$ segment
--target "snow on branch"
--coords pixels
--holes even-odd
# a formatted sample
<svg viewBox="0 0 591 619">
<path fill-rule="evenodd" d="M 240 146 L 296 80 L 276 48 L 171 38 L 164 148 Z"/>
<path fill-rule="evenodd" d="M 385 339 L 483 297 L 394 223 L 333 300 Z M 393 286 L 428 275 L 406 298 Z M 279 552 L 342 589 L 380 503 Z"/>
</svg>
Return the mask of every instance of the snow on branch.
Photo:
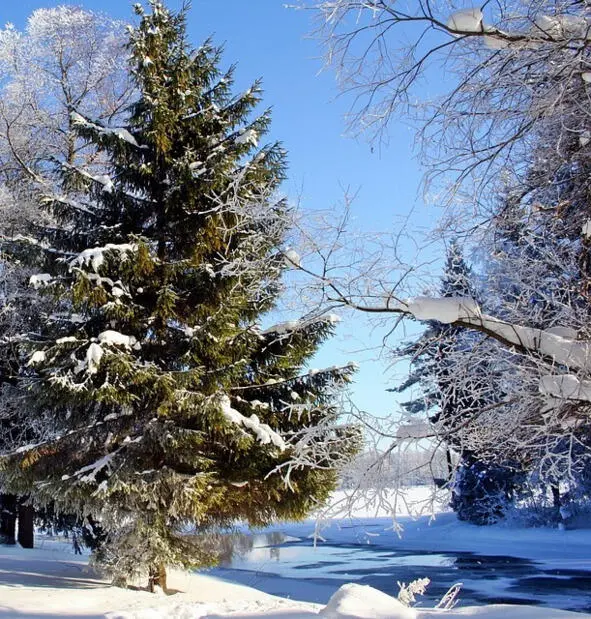
<svg viewBox="0 0 591 619">
<path fill-rule="evenodd" d="M 99 472 L 106 467 L 110 467 L 110 464 L 116 453 L 112 453 L 104 456 L 95 462 L 89 465 L 83 467 L 77 471 L 72 475 L 62 475 L 62 481 L 65 481 L 73 477 L 80 477 L 80 481 L 94 481 Z M 79 476 L 83 475 L 83 477 Z"/>
<path fill-rule="evenodd" d="M 480 316 L 480 310 L 477 303 L 471 298 L 463 297 L 456 297 L 434 298 L 423 296 L 419 296 L 408 300 L 405 304 L 408 311 L 418 320 L 424 321 L 429 320 L 436 320 L 444 324 L 451 324 L 460 320 L 467 319 Z"/>
<path fill-rule="evenodd" d="M 90 265 L 95 272 L 101 267 L 104 262 L 106 252 L 109 251 L 119 252 L 124 255 L 127 252 L 135 252 L 138 247 L 136 244 L 130 243 L 124 244 L 108 244 L 102 247 L 89 248 L 83 251 L 70 262 L 70 266 L 85 266 Z"/>
<path fill-rule="evenodd" d="M 29 281 L 29 285 L 35 289 L 42 288 L 51 284 L 53 280 L 53 275 L 46 273 L 38 274 L 31 275 Z"/>
<path fill-rule="evenodd" d="M 565 375 L 547 375 L 541 377 L 539 387 L 540 393 L 550 396 L 559 400 L 573 400 L 591 402 L 591 381 L 587 380 L 581 380 L 574 375 L 567 374 Z"/>
<path fill-rule="evenodd" d="M 419 296 L 384 308 L 358 308 L 363 310 L 375 312 L 391 312 L 411 315 L 422 322 L 431 320 L 471 328 L 485 333 L 503 343 L 551 358 L 557 363 L 574 368 L 585 368 L 591 363 L 591 342 L 557 334 L 554 329 L 539 329 L 516 324 L 482 313 L 475 300 L 463 297 L 453 297 L 435 298 Z"/>
<path fill-rule="evenodd" d="M 291 321 L 287 321 L 276 324 L 262 331 L 262 335 L 282 335 L 292 333 L 296 331 L 304 329 L 312 325 L 322 323 L 336 324 L 340 322 L 340 317 L 335 314 L 325 314 L 321 316 L 308 319 L 304 319 Z"/>
<path fill-rule="evenodd" d="M 253 414 L 248 418 L 232 407 L 230 399 L 227 395 L 223 395 L 219 401 L 222 413 L 226 419 L 239 426 L 242 426 L 250 430 L 262 444 L 272 444 L 282 451 L 286 450 L 286 445 L 283 439 L 278 433 L 271 429 L 269 425 L 261 423 L 257 415 Z"/>
<path fill-rule="evenodd" d="M 72 112 L 70 116 L 73 126 L 85 128 L 94 130 L 102 134 L 109 135 L 113 135 L 126 142 L 138 148 L 141 148 L 136 140 L 127 129 L 120 127 L 110 128 L 101 126 L 95 123 L 90 122 L 77 112 Z"/>
</svg>

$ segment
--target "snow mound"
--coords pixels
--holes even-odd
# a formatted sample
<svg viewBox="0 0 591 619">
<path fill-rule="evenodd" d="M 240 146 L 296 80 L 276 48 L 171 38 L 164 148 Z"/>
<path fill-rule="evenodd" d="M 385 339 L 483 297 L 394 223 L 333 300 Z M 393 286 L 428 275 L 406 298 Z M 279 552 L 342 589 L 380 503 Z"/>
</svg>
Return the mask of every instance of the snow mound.
<svg viewBox="0 0 591 619">
<path fill-rule="evenodd" d="M 206 617 L 210 611 L 210 606 L 191 603 L 181 603 L 168 606 L 155 607 L 126 611 L 109 612 L 105 614 L 106 619 L 198 619 L 202 617 Z"/>
<path fill-rule="evenodd" d="M 413 609 L 405 606 L 396 599 L 367 585 L 348 584 L 341 587 L 330 599 L 326 607 L 318 615 L 327 619 L 418 619 L 417 612 Z"/>
</svg>

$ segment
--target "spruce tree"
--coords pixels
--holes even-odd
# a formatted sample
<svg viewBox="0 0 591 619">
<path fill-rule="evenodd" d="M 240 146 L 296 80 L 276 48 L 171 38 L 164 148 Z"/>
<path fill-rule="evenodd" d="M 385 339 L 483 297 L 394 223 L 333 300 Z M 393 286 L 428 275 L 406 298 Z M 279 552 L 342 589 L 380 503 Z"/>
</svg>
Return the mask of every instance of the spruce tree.
<svg viewBox="0 0 591 619">
<path fill-rule="evenodd" d="M 62 163 L 63 191 L 42 199 L 60 225 L 40 230 L 38 249 L 44 255 L 47 273 L 34 277 L 32 282 L 54 296 L 54 307 L 31 346 L 24 378 L 36 407 L 49 415 L 52 437 L 4 458 L 5 473 L 15 491 L 32 492 L 37 503 L 51 503 L 70 513 L 99 520 L 108 537 L 97 559 L 119 580 L 143 570 L 165 587 L 165 567 L 207 565 L 214 559 L 203 534 L 242 521 L 259 526 L 277 519 L 302 519 L 335 488 L 338 465 L 357 449 L 357 433 L 336 423 L 339 411 L 335 394 L 351 378 L 352 366 L 306 373 L 303 366 L 334 328 L 331 316 L 290 322 L 262 330 L 260 323 L 276 305 L 283 271 L 295 262 L 285 243 L 290 207 L 277 193 L 286 171 L 285 153 L 279 143 L 257 146 L 269 129 L 269 111 L 253 116 L 262 94 L 258 82 L 239 96 L 232 96 L 233 70 L 219 72 L 221 51 L 208 41 L 196 50 L 189 46 L 185 30 L 185 11 L 173 14 L 158 0 L 150 0 L 150 12 L 136 5 L 140 25 L 130 30 L 131 69 L 139 92 L 126 127 L 106 127 L 71 110 L 77 133 L 103 152 L 109 164 L 108 175 L 94 176 Z"/>
<path fill-rule="evenodd" d="M 451 506 L 461 519 L 477 524 L 489 524 L 497 521 L 513 498 L 513 491 L 519 477 L 514 466 L 506 462 L 495 462 L 495 445 L 482 440 L 477 430 L 483 410 L 502 399 L 500 374 L 488 352 L 490 344 L 484 336 L 457 326 L 431 321 L 419 338 L 397 351 L 398 356 L 411 356 L 411 371 L 408 378 L 396 391 L 403 392 L 416 384 L 421 388 L 421 395 L 401 404 L 409 414 L 426 413 L 435 431 L 445 445 L 448 465 L 448 483 L 452 491 Z M 473 282 L 474 277 L 458 243 L 454 241 L 449 245 L 439 292 L 441 297 L 465 297 L 478 299 L 477 289 Z M 455 473 L 450 449 L 457 453 L 459 460 Z"/>
</svg>

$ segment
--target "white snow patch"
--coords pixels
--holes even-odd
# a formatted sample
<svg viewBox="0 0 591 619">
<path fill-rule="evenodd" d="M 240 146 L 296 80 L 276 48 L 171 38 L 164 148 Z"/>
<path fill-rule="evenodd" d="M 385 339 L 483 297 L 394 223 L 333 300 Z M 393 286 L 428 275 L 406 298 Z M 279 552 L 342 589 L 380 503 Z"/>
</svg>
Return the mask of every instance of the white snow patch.
<svg viewBox="0 0 591 619">
<path fill-rule="evenodd" d="M 464 319 L 478 317 L 481 313 L 478 305 L 474 299 L 467 297 L 451 297 L 435 298 L 420 296 L 407 300 L 406 305 L 409 312 L 418 320 L 435 320 L 444 324 L 449 324 Z"/>
<path fill-rule="evenodd" d="M 107 330 L 100 333 L 98 337 L 99 343 L 108 345 L 121 346 L 131 350 L 137 343 L 137 339 L 133 336 L 128 336 L 113 330 Z"/>
<path fill-rule="evenodd" d="M 103 185 L 103 191 L 107 193 L 112 193 L 114 188 L 114 184 L 110 176 L 106 175 L 94 176 L 93 179 Z"/>
<path fill-rule="evenodd" d="M 50 285 L 53 279 L 52 275 L 46 273 L 31 275 L 29 282 L 30 286 L 36 289 Z"/>
<path fill-rule="evenodd" d="M 112 288 L 111 293 L 115 298 L 119 298 L 125 295 L 126 294 L 125 291 L 120 288 L 116 286 Z"/>
<path fill-rule="evenodd" d="M 384 593 L 369 586 L 351 583 L 342 586 L 330 599 L 326 607 L 318 614 L 326 619 L 417 619 L 418 615 L 416 610 L 403 605 L 400 601 Z"/>
<path fill-rule="evenodd" d="M 41 363 L 45 362 L 46 358 L 46 353 L 47 352 L 39 350 L 41 351 L 35 351 L 28 361 L 27 365 L 30 366 Z"/>
<path fill-rule="evenodd" d="M 402 312 L 411 314 L 419 320 L 434 320 L 447 324 L 459 321 L 485 330 L 513 345 L 551 357 L 558 363 L 571 367 L 582 368 L 587 367 L 591 361 L 591 340 L 580 340 L 555 334 L 550 330 L 543 330 L 507 322 L 485 314 L 481 313 L 477 303 L 471 298 L 450 297 L 445 298 L 417 297 L 400 304 L 396 309 Z"/>
<path fill-rule="evenodd" d="M 97 132 L 109 135 L 109 134 L 117 136 L 120 139 L 134 146 L 139 148 L 139 145 L 135 139 L 128 130 L 122 127 L 110 128 L 101 126 L 94 123 L 90 122 L 81 115 L 76 112 L 71 112 L 70 117 L 74 126 L 82 126 L 96 130 Z"/>
<path fill-rule="evenodd" d="M 548 37 L 555 38 L 570 38 L 587 37 L 590 23 L 588 19 L 581 16 L 563 14 L 554 16 L 544 15 L 537 17 L 534 23 L 537 30 Z"/>
<path fill-rule="evenodd" d="M 283 439 L 278 433 L 271 429 L 269 425 L 260 422 L 259 418 L 254 414 L 247 418 L 231 406 L 230 398 L 224 394 L 220 399 L 220 404 L 223 415 L 234 424 L 245 427 L 253 432 L 262 444 L 273 444 L 282 451 L 286 449 L 286 445 Z"/>
<path fill-rule="evenodd" d="M 301 267 L 301 258 L 299 254 L 292 248 L 288 248 L 283 252 L 286 265 L 290 267 L 294 267 L 298 268 Z"/>
<path fill-rule="evenodd" d="M 587 238 L 591 238 L 591 219 L 588 219 L 582 227 L 582 235 Z"/>
<path fill-rule="evenodd" d="M 100 344 L 92 342 L 87 350 L 86 357 L 86 364 L 87 370 L 89 374 L 95 374 L 98 370 L 104 352 L 100 345 Z M 80 366 L 77 371 L 81 371 L 84 367 Z"/>
<path fill-rule="evenodd" d="M 254 129 L 250 128 L 245 130 L 238 135 L 235 139 L 235 144 L 250 144 L 256 147 L 258 144 L 258 132 Z"/>
<path fill-rule="evenodd" d="M 255 399 L 250 402 L 251 406 L 253 406 L 253 408 L 258 408 L 263 410 L 267 410 L 271 407 L 270 406 L 269 404 Z"/>
<path fill-rule="evenodd" d="M 570 374 L 564 375 L 550 375 L 542 376 L 540 380 L 539 389 L 541 393 L 547 395 L 564 400 L 565 399 L 571 399 L 591 402 L 591 381 L 581 381 L 577 376 Z"/>
<path fill-rule="evenodd" d="M 589 83 L 591 83 L 591 72 L 583 72 L 581 76 L 584 82 Z"/>
<path fill-rule="evenodd" d="M 460 10 L 453 13 L 448 20 L 447 27 L 451 30 L 462 33 L 476 33 L 484 31 L 483 22 L 483 15 L 481 10 L 477 8 L 470 8 L 468 9 Z"/>
<path fill-rule="evenodd" d="M 104 262 L 105 252 L 110 251 L 119 252 L 124 255 L 127 252 L 134 252 L 138 249 L 136 244 L 127 243 L 125 244 L 108 244 L 102 247 L 89 248 L 83 251 L 71 261 L 70 266 L 85 266 L 90 265 L 96 272 Z"/>
<path fill-rule="evenodd" d="M 76 337 L 72 336 L 68 336 L 60 338 L 56 339 L 56 344 L 59 345 L 68 343 L 72 343 L 78 341 Z"/>
<path fill-rule="evenodd" d="M 292 321 L 286 321 L 272 326 L 265 330 L 260 333 L 264 334 L 275 334 L 280 335 L 292 332 L 302 327 L 303 323 L 299 321 L 296 320 Z"/>
<path fill-rule="evenodd" d="M 576 339 L 578 335 L 578 331 L 570 327 L 562 326 L 555 326 L 547 329 L 547 333 L 558 335 L 562 337 Z"/>
<path fill-rule="evenodd" d="M 336 324 L 340 322 L 341 318 L 335 314 L 325 314 L 318 317 L 280 322 L 260 332 L 263 335 L 273 334 L 282 335 L 296 331 L 317 323 L 325 323 Z"/>
</svg>

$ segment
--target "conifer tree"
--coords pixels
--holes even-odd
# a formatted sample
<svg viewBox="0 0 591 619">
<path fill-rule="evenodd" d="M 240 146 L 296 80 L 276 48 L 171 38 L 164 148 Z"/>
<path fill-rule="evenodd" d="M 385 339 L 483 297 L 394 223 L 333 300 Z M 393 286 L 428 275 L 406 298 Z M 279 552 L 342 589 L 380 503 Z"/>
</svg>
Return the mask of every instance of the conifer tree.
<svg viewBox="0 0 591 619">
<path fill-rule="evenodd" d="M 281 290 L 281 275 L 297 257 L 284 245 L 289 223 L 289 206 L 276 194 L 285 175 L 285 153 L 278 143 L 257 147 L 269 128 L 270 112 L 252 117 L 262 95 L 259 82 L 237 97 L 232 94 L 233 71 L 219 72 L 221 51 L 208 41 L 196 50 L 189 46 L 185 31 L 185 10 L 173 14 L 158 0 L 149 0 L 150 12 L 136 5 L 140 25 L 129 30 L 132 71 L 139 93 L 126 127 L 108 127 L 71 111 L 77 133 L 102 151 L 109 164 L 108 175 L 96 176 L 62 163 L 63 191 L 42 199 L 60 225 L 40 230 L 38 250 L 44 256 L 47 272 L 31 279 L 56 299 L 42 331 L 29 340 L 30 354 L 24 378 L 36 407 L 48 412 L 52 437 L 4 458 L 6 475 L 15 490 L 33 492 L 37 503 L 55 502 L 59 509 L 99 520 L 108 537 L 97 560 L 119 580 L 143 570 L 164 587 L 167 565 L 196 566 L 213 561 L 203 534 L 243 521 L 262 526 L 275 519 L 302 519 L 335 487 L 337 466 L 357 449 L 357 433 L 338 423 L 338 389 L 350 380 L 352 366 L 305 373 L 304 364 L 333 329 L 333 317 L 293 321 L 262 330 L 260 322 L 274 307 Z M 191 525 L 200 536 L 187 534 Z"/>
<path fill-rule="evenodd" d="M 448 482 L 453 490 L 451 506 L 461 519 L 477 524 L 489 524 L 498 520 L 511 500 L 518 475 L 513 467 L 506 462 L 494 462 L 495 446 L 480 437 L 479 426 L 487 423 L 480 420 L 483 410 L 502 399 L 500 374 L 486 352 L 492 346 L 483 335 L 455 326 L 432 321 L 418 339 L 399 350 L 397 354 L 412 357 L 411 370 L 408 378 L 396 391 L 403 392 L 415 384 L 421 388 L 421 396 L 401 404 L 409 414 L 428 413 L 430 423 L 446 447 L 448 466 Z M 471 269 L 464 259 L 460 246 L 454 241 L 449 246 L 440 288 L 441 297 L 459 297 L 478 298 Z M 455 474 L 450 449 L 457 453 L 459 461 Z"/>
<path fill-rule="evenodd" d="M 459 410 L 471 408 L 473 393 L 481 390 L 459 390 L 452 384 L 454 353 L 463 348 L 468 349 L 474 341 L 475 335 L 459 327 L 447 325 L 434 321 L 429 321 L 426 329 L 417 340 L 406 345 L 395 352 L 397 356 L 411 357 L 411 371 L 408 377 L 395 391 L 403 392 L 415 385 L 421 386 L 421 395 L 401 405 L 410 414 L 429 413 L 429 418 L 432 423 L 445 419 L 457 421 Z M 449 246 L 439 292 L 442 297 L 466 297 L 477 298 L 477 293 L 473 284 L 471 270 L 465 261 L 460 246 L 454 241 Z"/>
</svg>

